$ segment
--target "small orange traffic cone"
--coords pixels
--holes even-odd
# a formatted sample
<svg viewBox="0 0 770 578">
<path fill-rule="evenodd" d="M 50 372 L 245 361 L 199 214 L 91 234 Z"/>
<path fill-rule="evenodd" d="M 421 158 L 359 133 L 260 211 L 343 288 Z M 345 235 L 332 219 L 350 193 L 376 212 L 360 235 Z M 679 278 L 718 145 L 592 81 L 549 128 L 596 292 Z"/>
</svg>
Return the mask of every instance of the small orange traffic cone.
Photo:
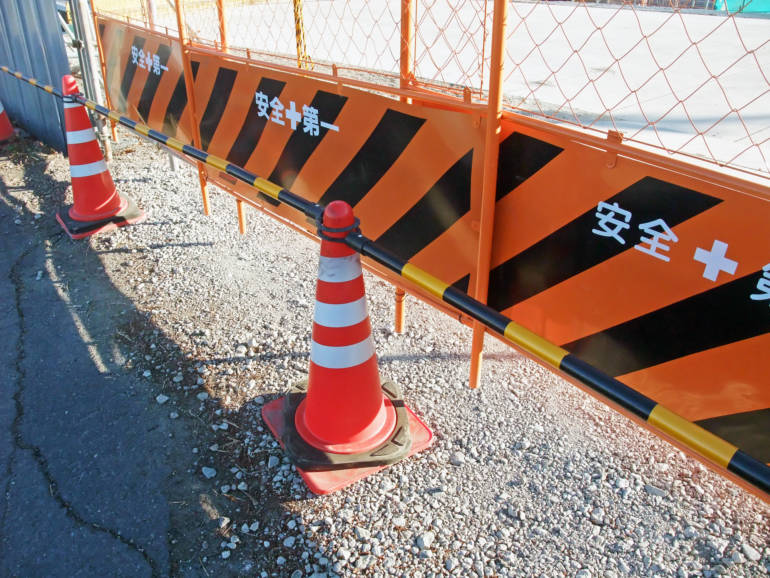
<svg viewBox="0 0 770 578">
<path fill-rule="evenodd" d="M 0 142 L 4 142 L 12 138 L 15 134 L 7 113 L 4 108 L 2 103 L 0 100 Z"/>
<path fill-rule="evenodd" d="M 432 442 L 432 432 L 405 406 L 399 386 L 392 382 L 380 383 L 367 308 L 360 256 L 342 242 L 348 232 L 355 230 L 356 222 L 349 204 L 335 200 L 326 207 L 323 217 L 321 252 L 312 337 L 308 381 L 291 388 L 287 395 L 268 404 L 263 408 L 262 417 L 283 446 L 311 490 L 318 494 L 330 493 L 427 447 Z"/>
<path fill-rule="evenodd" d="M 146 218 L 146 214 L 129 198 L 118 193 L 112 179 L 97 141 L 96 136 L 84 106 L 70 96 L 79 93 L 77 83 L 71 75 L 65 75 L 62 80 L 62 88 L 65 123 L 74 203 L 72 207 L 57 212 L 57 220 L 72 239 L 80 239 L 101 232 L 130 224 L 138 223 Z"/>
</svg>

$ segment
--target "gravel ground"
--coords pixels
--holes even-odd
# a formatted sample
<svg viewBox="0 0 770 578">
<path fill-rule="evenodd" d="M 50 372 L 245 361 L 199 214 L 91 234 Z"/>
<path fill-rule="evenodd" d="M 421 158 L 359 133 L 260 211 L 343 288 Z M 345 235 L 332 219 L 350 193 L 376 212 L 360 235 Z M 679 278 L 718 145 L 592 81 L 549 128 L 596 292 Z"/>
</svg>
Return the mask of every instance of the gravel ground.
<svg viewBox="0 0 770 578">
<path fill-rule="evenodd" d="M 770 508 L 764 503 L 543 368 L 494 339 L 487 339 L 482 388 L 468 389 L 469 329 L 413 299 L 407 301 L 407 332 L 393 332 L 393 292 L 387 283 L 366 273 L 367 294 L 381 374 L 401 384 L 407 403 L 435 431 L 435 444 L 429 449 L 333 495 L 320 497 L 310 494 L 260 419 L 260 408 L 293 383 L 306 378 L 318 245 L 256 211 L 247 210 L 247 235 L 239 236 L 233 197 L 211 188 L 211 217 L 203 217 L 195 171 L 185 164 L 173 173 L 167 156 L 155 146 L 122 132 L 110 168 L 120 191 L 135 198 L 148 213 L 147 223 L 77 242 L 60 239 L 57 250 L 74 251 L 85 245 L 101 259 L 106 277 L 135 307 L 114 334 L 132 352 L 121 361 L 124 371 L 155 386 L 155 395 L 146 401 L 166 408 L 171 427 L 188 433 L 171 440 L 184 467 L 177 472 L 177 494 L 190 493 L 172 513 L 171 557 L 173 573 L 186 576 L 233 575 L 513 576 L 761 576 L 770 573 Z M 20 205 L 17 226 L 42 230 L 55 216 L 40 213 L 44 202 L 61 202 L 68 177 L 67 160 L 27 140 L 0 160 L 0 171 Z"/>
</svg>

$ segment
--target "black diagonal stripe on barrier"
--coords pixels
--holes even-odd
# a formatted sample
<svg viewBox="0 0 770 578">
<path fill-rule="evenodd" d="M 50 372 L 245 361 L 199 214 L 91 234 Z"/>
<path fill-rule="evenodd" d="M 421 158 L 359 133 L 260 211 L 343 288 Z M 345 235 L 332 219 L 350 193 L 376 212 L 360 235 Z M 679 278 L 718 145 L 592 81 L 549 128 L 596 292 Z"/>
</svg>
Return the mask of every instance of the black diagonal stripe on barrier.
<svg viewBox="0 0 770 578">
<path fill-rule="evenodd" d="M 451 286 L 465 293 L 468 293 L 470 278 L 470 274 L 466 274 L 466 275 L 454 282 Z"/>
<path fill-rule="evenodd" d="M 252 99 L 246 118 L 226 158 L 229 162 L 242 167 L 246 166 L 247 162 L 253 153 L 261 137 L 263 131 L 269 119 L 260 115 L 255 99 Z M 269 99 L 280 96 L 286 82 L 262 77 L 258 86 L 258 91 L 268 95 Z"/>
<path fill-rule="evenodd" d="M 151 67 L 137 106 L 137 110 L 142 120 L 146 123 L 148 118 L 150 109 L 159 85 L 162 76 L 165 72 L 161 67 L 159 70 L 160 74 L 156 74 Z M 162 43 L 158 48 L 156 54 L 159 60 L 159 66 L 166 66 L 171 53 L 171 47 Z"/>
<path fill-rule="evenodd" d="M 563 149 L 541 140 L 520 133 L 514 132 L 500 143 L 496 191 L 496 200 L 499 200 L 537 172 L 557 156 Z"/>
<path fill-rule="evenodd" d="M 626 243 L 621 243 L 614 238 L 601 236 L 593 233 L 593 228 L 599 230 L 595 207 L 507 261 L 493 268 L 490 273 L 488 302 L 495 310 L 501 311 L 552 287 L 633 247 L 640 239 L 639 225 L 662 218 L 671 229 L 716 205 L 722 200 L 689 189 L 649 177 L 646 177 L 605 201 L 631 213 L 630 228 L 622 230 L 620 234 Z"/>
<path fill-rule="evenodd" d="M 133 60 L 132 51 L 130 50 L 121 80 L 120 93 L 122 102 L 125 103 L 127 99 L 136 72 L 137 64 Z M 137 50 L 142 50 L 147 38 L 136 35 L 132 42 L 132 47 L 136 47 Z"/>
<path fill-rule="evenodd" d="M 770 446 L 767 442 L 767 436 L 770 431 L 770 408 L 720 416 L 694 422 L 698 425 L 740 448 L 757 459 L 765 463 L 770 463 Z"/>
<path fill-rule="evenodd" d="M 179 121 L 187 104 L 187 97 L 184 74 L 181 73 L 166 109 L 164 116 L 163 129 L 164 134 L 176 135 Z M 191 66 L 193 78 L 196 80 L 200 62 L 196 61 L 191 61 Z"/>
<path fill-rule="evenodd" d="M 221 67 L 218 71 L 214 86 L 207 105 L 200 121 L 200 129 L 201 145 L 204 150 L 207 150 L 227 106 L 233 86 L 237 76 L 237 71 L 229 68 Z"/>
<path fill-rule="evenodd" d="M 756 292 L 757 283 L 764 273 L 760 270 L 743 277 L 605 330 L 563 345 L 568 351 L 613 376 L 618 376 L 650 367 L 688 355 L 761 335 L 770 332 L 770 309 L 766 302 L 750 300 L 750 295 Z"/>
<path fill-rule="evenodd" d="M 362 147 L 320 199 L 318 203 L 323 205 L 335 200 L 344 200 L 354 207 L 392 166 L 403 152 L 417 132 L 424 123 L 425 119 L 411 116 L 388 108 L 378 124 Z"/>
<path fill-rule="evenodd" d="M 274 169 L 268 179 L 286 188 L 290 188 L 298 174 L 306 162 L 319 145 L 329 129 L 319 126 L 319 135 L 313 136 L 304 130 L 300 123 L 289 139 Z M 323 91 L 317 91 L 310 105 L 317 110 L 319 120 L 327 123 L 333 124 L 345 104 L 347 97 Z M 289 126 L 289 119 L 285 121 Z"/>
<path fill-rule="evenodd" d="M 98 26 L 99 34 L 99 36 L 102 42 L 102 45 L 104 42 L 104 33 L 106 26 L 104 22 L 100 22 Z"/>
<path fill-rule="evenodd" d="M 428 191 L 424 196 L 383 234 L 375 241 L 404 259 L 409 260 L 437 238 L 469 211 L 471 202 L 470 185 L 473 154 L 471 149 L 447 171 Z"/>
</svg>

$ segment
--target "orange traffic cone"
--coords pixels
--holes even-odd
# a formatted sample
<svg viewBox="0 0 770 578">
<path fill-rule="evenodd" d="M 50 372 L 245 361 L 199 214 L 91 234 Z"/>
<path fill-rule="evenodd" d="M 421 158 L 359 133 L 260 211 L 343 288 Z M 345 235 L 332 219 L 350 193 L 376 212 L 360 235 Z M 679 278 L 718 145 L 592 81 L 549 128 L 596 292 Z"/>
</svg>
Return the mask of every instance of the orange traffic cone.
<svg viewBox="0 0 770 578">
<path fill-rule="evenodd" d="M 11 124 L 8 116 L 5 110 L 1 101 L 0 102 L 0 142 L 4 142 L 10 139 L 14 136 L 14 130 Z"/>
<path fill-rule="evenodd" d="M 62 78 L 62 93 L 64 97 L 64 112 L 74 203 L 72 207 L 57 212 L 57 220 L 72 239 L 80 239 L 104 231 L 139 222 L 146 218 L 146 214 L 129 198 L 119 194 L 116 189 L 97 141 L 96 136 L 84 106 L 69 96 L 79 93 L 76 81 L 70 74 Z"/>
<path fill-rule="evenodd" d="M 341 201 L 333 201 L 324 210 L 319 272 L 311 347 L 308 382 L 292 387 L 287 395 L 266 405 L 261 414 L 312 491 L 319 494 L 332 492 L 427 447 L 432 442 L 432 432 L 405 406 L 399 387 L 393 382 L 380 383 L 367 308 L 360 257 L 341 240 L 357 226 L 350 205 Z"/>
</svg>

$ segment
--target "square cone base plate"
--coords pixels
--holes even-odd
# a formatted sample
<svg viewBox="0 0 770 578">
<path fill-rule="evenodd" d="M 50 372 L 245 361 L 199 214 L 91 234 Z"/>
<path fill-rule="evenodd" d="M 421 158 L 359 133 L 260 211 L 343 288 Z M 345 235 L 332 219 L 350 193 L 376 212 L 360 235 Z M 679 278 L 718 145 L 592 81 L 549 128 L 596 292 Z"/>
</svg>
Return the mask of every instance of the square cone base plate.
<svg viewBox="0 0 770 578">
<path fill-rule="evenodd" d="M 390 466 L 384 465 L 379 466 L 339 469 L 320 471 L 307 471 L 297 468 L 309 489 L 316 494 L 328 494 L 348 486 L 361 479 Z M 412 445 L 407 457 L 425 449 L 430 446 L 433 440 L 433 435 L 429 428 L 406 406 L 408 415 L 410 432 L 412 439 Z M 284 396 L 271 402 L 264 406 L 262 410 L 262 417 L 283 448 L 284 416 Z"/>
<path fill-rule="evenodd" d="M 56 219 L 68 235 L 75 240 L 84 238 L 99 233 L 108 231 L 116 228 L 141 222 L 146 219 L 146 213 L 138 207 L 132 199 L 123 195 L 119 196 L 126 201 L 126 208 L 110 218 L 93 221 L 79 221 L 72 219 L 69 215 L 69 206 L 57 212 Z"/>
</svg>

